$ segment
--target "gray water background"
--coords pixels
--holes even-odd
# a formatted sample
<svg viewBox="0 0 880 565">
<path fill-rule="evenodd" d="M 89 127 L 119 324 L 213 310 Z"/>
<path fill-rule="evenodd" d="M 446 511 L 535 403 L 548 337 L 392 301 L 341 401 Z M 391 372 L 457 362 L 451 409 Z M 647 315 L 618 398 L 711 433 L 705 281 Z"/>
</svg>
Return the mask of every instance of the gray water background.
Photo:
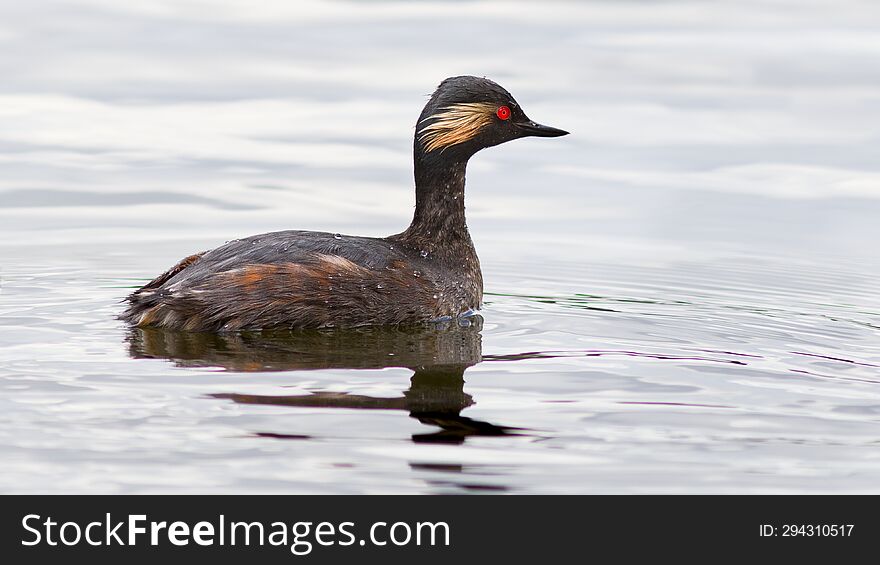
<svg viewBox="0 0 880 565">
<path fill-rule="evenodd" d="M 880 492 L 880 134 L 880 9 L 876 2 L 435 2 L 377 3 L 43 0 L 0 5 L 0 491 L 56 493 L 402 493 L 503 492 L 519 493 Z M 188 254 L 249 234 L 291 228 L 383 236 L 405 228 L 412 212 L 411 149 L 413 125 L 428 95 L 443 77 L 459 74 L 486 75 L 509 89 L 533 119 L 572 131 L 566 138 L 521 140 L 479 153 L 469 166 L 467 212 L 487 284 L 482 326 L 347 337 L 342 348 L 270 336 L 187 341 L 178 337 L 133 335 L 115 317 L 126 294 Z M 410 381 L 413 365 L 428 366 L 429 376 Z"/>
</svg>

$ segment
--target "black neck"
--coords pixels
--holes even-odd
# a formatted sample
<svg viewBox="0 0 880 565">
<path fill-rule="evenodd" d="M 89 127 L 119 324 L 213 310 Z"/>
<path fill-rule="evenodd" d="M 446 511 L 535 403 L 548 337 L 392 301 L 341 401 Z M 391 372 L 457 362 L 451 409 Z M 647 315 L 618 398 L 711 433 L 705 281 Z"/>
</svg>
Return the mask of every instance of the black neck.
<svg viewBox="0 0 880 565">
<path fill-rule="evenodd" d="M 443 158 L 442 154 L 424 154 L 417 147 L 414 157 L 414 163 L 416 194 L 416 205 L 413 219 L 409 228 L 397 237 L 430 252 L 438 252 L 449 246 L 464 242 L 471 243 L 466 223 L 465 214 L 464 193 L 467 158 Z"/>
</svg>

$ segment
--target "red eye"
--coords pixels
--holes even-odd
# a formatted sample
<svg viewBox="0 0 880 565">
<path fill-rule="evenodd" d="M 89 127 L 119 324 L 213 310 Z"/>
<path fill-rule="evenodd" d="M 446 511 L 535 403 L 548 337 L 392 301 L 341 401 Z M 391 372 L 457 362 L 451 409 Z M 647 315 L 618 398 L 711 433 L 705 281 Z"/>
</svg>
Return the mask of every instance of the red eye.
<svg viewBox="0 0 880 565">
<path fill-rule="evenodd" d="M 511 114 L 510 109 L 506 106 L 500 106 L 496 112 L 497 117 L 502 120 L 508 120 Z"/>
</svg>

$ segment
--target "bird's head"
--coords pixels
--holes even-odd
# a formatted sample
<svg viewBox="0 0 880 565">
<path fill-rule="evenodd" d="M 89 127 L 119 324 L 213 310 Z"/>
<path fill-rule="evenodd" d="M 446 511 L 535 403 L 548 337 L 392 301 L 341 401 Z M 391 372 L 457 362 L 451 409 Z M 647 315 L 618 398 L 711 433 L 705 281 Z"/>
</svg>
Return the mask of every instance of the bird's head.
<svg viewBox="0 0 880 565">
<path fill-rule="evenodd" d="M 508 91 L 489 79 L 470 76 L 459 76 L 445 79 L 433 94 L 423 110 L 416 125 L 415 151 L 429 157 L 456 159 L 466 159 L 481 149 L 497 145 L 515 139 L 528 136 L 555 137 L 566 135 L 566 131 L 536 123 L 530 119 Z"/>
</svg>

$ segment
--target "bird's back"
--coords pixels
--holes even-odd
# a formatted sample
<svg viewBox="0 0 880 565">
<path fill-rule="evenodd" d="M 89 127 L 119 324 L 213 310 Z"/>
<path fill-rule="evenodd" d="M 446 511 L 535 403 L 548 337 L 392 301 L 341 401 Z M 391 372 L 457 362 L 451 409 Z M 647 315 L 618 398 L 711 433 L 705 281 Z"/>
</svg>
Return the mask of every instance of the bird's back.
<svg viewBox="0 0 880 565">
<path fill-rule="evenodd" d="M 479 307 L 483 283 L 401 242 L 391 239 L 356 237 L 322 232 L 280 231 L 236 240 L 209 251 L 188 257 L 128 297 L 129 306 L 121 317 L 136 325 L 204 331 L 250 329 L 272 327 L 308 328 L 390 324 L 424 321 L 457 314 Z"/>
</svg>

